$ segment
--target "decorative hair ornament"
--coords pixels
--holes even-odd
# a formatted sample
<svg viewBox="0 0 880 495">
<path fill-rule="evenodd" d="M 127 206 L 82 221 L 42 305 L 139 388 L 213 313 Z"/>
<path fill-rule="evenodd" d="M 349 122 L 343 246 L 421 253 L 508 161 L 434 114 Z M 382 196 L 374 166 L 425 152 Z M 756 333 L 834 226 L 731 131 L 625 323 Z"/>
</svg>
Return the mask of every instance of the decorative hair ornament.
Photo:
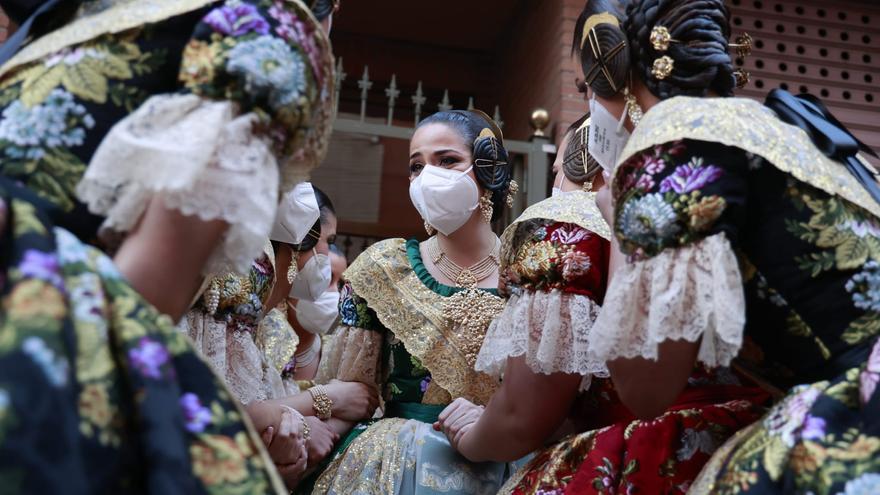
<svg viewBox="0 0 880 495">
<path fill-rule="evenodd" d="M 426 233 L 430 236 L 432 236 L 436 234 L 437 230 L 426 221 L 424 222 L 424 226 Z"/>
<path fill-rule="evenodd" d="M 651 73 L 656 79 L 661 80 L 665 79 L 672 73 L 674 66 L 674 61 L 671 57 L 664 55 L 654 60 Z"/>
<path fill-rule="evenodd" d="M 742 68 L 734 70 L 734 75 L 736 83 L 737 88 L 743 89 L 750 81 L 750 73 Z"/>
<path fill-rule="evenodd" d="M 657 25 L 651 31 L 649 39 L 655 51 L 662 53 L 667 51 L 671 43 L 678 43 L 678 41 L 673 39 L 667 28 L 664 26 Z"/>
<path fill-rule="evenodd" d="M 751 54 L 753 45 L 753 39 L 748 33 L 744 33 L 735 39 L 736 42 L 728 45 L 730 48 L 734 48 L 737 54 L 740 58 L 744 58 Z"/>
<path fill-rule="evenodd" d="M 622 41 L 605 53 L 603 53 L 595 29 L 598 25 L 605 24 L 620 28 L 619 20 L 613 15 L 607 12 L 603 12 L 589 17 L 586 21 L 583 28 L 581 46 L 582 50 L 588 41 L 593 57 L 597 61 L 585 75 L 584 81 L 587 85 L 591 85 L 600 72 L 603 74 L 615 92 L 619 91 L 612 75 L 608 68 L 608 61 L 615 56 L 626 47 L 626 42 Z"/>
</svg>

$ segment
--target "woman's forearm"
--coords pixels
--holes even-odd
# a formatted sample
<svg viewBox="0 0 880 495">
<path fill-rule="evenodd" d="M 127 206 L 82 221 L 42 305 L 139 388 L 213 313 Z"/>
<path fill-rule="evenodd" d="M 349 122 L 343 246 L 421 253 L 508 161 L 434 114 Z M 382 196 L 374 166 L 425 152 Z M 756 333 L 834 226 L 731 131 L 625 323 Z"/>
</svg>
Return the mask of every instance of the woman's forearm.
<svg viewBox="0 0 880 495">
<path fill-rule="evenodd" d="M 557 373 L 549 375 L 532 373 L 522 358 L 509 359 L 504 382 L 492 398 L 478 421 L 467 434 L 467 445 L 462 447 L 462 453 L 472 461 L 495 461 L 504 462 L 516 460 L 545 444 L 563 423 L 567 416 L 577 395 L 582 376 Z"/>
<path fill-rule="evenodd" d="M 204 221 L 195 216 L 186 216 L 178 211 L 166 208 L 161 197 L 156 196 L 151 201 L 139 223 L 128 235 L 114 258 L 114 262 L 133 288 L 161 312 L 170 316 L 177 322 L 188 309 L 196 292 L 202 283 L 202 271 L 206 261 L 210 256 L 228 227 L 223 221 Z"/>
</svg>

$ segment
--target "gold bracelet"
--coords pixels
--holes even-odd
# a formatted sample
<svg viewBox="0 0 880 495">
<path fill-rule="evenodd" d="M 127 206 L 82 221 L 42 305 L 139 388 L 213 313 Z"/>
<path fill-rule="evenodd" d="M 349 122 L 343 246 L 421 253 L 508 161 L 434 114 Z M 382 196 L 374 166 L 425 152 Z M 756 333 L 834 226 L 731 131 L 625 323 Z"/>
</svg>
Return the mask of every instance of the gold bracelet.
<svg viewBox="0 0 880 495">
<path fill-rule="evenodd" d="M 333 402 L 329 397 L 323 385 L 316 385 L 308 390 L 313 400 L 313 408 L 318 418 L 322 420 L 326 420 L 332 418 L 332 410 Z"/>
</svg>

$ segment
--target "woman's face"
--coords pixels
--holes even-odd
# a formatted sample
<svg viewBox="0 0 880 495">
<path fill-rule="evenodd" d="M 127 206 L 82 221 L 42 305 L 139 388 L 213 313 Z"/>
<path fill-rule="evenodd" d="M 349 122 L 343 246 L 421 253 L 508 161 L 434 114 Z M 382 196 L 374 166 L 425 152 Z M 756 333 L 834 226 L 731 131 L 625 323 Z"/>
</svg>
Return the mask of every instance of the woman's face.
<svg viewBox="0 0 880 495">
<path fill-rule="evenodd" d="M 409 178 L 411 182 L 417 177 L 426 166 L 433 166 L 463 172 L 472 167 L 473 161 L 472 154 L 463 137 L 451 127 L 441 123 L 432 123 L 418 129 L 411 140 L 410 145 Z M 468 174 L 478 186 L 481 196 L 483 191 L 476 179 L 475 173 L 471 169 Z"/>
</svg>

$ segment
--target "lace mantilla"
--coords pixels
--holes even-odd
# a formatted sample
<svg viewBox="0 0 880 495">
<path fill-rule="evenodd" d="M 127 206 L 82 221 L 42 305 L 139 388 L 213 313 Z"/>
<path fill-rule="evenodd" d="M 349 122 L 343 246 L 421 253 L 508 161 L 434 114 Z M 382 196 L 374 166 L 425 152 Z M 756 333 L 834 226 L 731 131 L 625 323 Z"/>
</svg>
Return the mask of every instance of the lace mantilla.
<svg viewBox="0 0 880 495">
<path fill-rule="evenodd" d="M 687 139 L 719 143 L 738 148 L 764 158 L 775 167 L 799 180 L 833 195 L 839 196 L 864 208 L 876 216 L 880 216 L 880 206 L 852 174 L 847 173 L 843 165 L 825 156 L 812 142 L 803 130 L 780 121 L 770 109 L 753 100 L 742 98 L 710 98 L 676 97 L 658 103 L 647 112 L 627 143 L 617 165 L 622 164 L 636 153 L 660 144 Z"/>
<path fill-rule="evenodd" d="M 543 374 L 560 373 L 578 374 L 583 376 L 582 389 L 588 388 L 591 376 L 608 377 L 608 372 L 603 361 L 594 360 L 589 354 L 589 336 L 594 322 L 598 316 L 600 307 L 588 297 L 555 290 L 551 292 L 537 291 L 525 291 L 509 299 L 503 312 L 490 325 L 478 357 L 475 369 L 499 378 L 509 357 L 525 356 L 526 363 L 534 372 Z"/>
<path fill-rule="evenodd" d="M 134 227 L 154 195 L 161 194 L 167 207 L 206 220 L 223 220 L 230 225 L 221 244 L 215 249 L 204 270 L 205 274 L 230 272 L 245 273 L 268 237 L 278 204 L 279 180 L 278 165 L 267 142 L 251 131 L 257 117 L 251 114 L 236 117 L 236 106 L 228 101 L 214 102 L 191 95 L 159 95 L 151 98 L 134 113 L 114 126 L 98 148 L 77 191 L 78 196 L 95 213 L 106 217 L 102 232 L 127 232 Z"/>
<path fill-rule="evenodd" d="M 697 359 L 711 367 L 729 365 L 741 347 L 745 320 L 745 301 L 740 270 L 729 242 L 724 234 L 717 234 L 692 245 L 677 249 L 668 249 L 650 259 L 628 263 L 615 273 L 605 297 L 601 313 L 595 323 L 588 339 L 590 356 L 595 361 L 605 362 L 619 358 L 641 357 L 654 360 L 658 359 L 658 345 L 667 340 L 684 340 L 695 342 L 702 337 Z"/>
</svg>

